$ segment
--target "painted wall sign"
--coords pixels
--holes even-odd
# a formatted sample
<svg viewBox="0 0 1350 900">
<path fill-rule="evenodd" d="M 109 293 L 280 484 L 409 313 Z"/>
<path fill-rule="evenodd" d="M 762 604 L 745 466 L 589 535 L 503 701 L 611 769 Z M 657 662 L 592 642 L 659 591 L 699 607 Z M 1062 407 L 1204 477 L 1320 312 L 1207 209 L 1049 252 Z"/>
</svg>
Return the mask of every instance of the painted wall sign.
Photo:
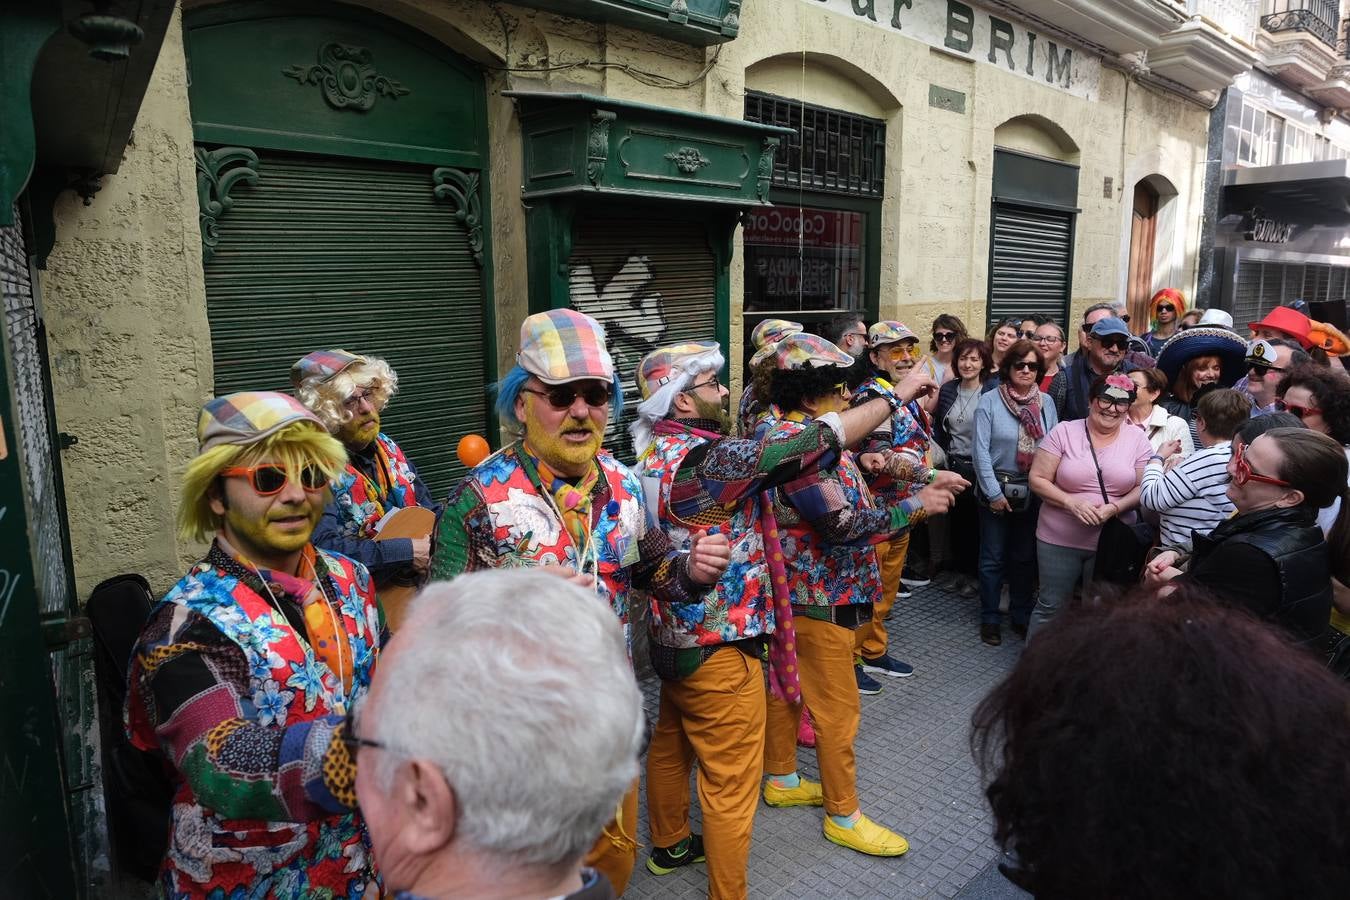
<svg viewBox="0 0 1350 900">
<path fill-rule="evenodd" d="M 981 63 L 992 64 L 1023 77 L 1088 100 L 1096 100 L 1101 68 L 1099 60 L 1078 47 L 1071 47 L 1039 33 L 1016 21 L 959 0 L 800 0 L 808 5 L 859 20 Z"/>
</svg>

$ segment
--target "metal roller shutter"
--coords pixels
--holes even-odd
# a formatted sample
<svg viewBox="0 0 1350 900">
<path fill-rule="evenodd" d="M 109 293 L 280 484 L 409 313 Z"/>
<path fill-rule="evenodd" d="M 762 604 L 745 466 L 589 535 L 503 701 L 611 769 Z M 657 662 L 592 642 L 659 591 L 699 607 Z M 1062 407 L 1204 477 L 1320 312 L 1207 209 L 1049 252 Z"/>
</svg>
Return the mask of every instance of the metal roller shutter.
<svg viewBox="0 0 1350 900">
<path fill-rule="evenodd" d="M 474 260 L 467 232 L 450 203 L 433 197 L 432 167 L 260 153 L 257 184 L 240 184 L 232 190 L 233 207 L 219 220 L 220 240 L 205 272 L 217 392 L 266 389 L 290 391 L 289 370 L 294 361 L 312 350 L 337 347 L 385 358 L 399 375 L 399 390 L 384 416 L 383 426 L 412 459 L 436 496 L 443 497 L 464 472 L 454 453 L 458 440 L 467 433 L 485 433 L 487 418 L 482 270 Z"/>
<path fill-rule="evenodd" d="M 1239 260 L 1232 313 L 1235 322 L 1241 326 L 1260 319 L 1273 308 L 1301 299 L 1311 303 L 1330 301 L 1344 302 L 1350 285 L 1350 267 L 1313 263 L 1287 263 L 1244 257 Z"/>
<path fill-rule="evenodd" d="M 595 317 L 605 325 L 609 346 L 624 385 L 625 415 L 606 432 L 605 446 L 621 459 L 632 461 L 632 442 L 628 430 L 640 399 L 635 379 L 638 362 L 645 354 L 659 345 L 691 340 L 716 340 L 716 262 L 701 222 L 659 221 L 650 218 L 589 218 L 576 221 L 570 267 L 570 287 L 572 307 Z"/>
<path fill-rule="evenodd" d="M 990 323 L 1012 316 L 1035 315 L 1047 316 L 1062 324 L 1066 321 L 1070 295 L 1074 217 L 1072 213 L 995 203 L 993 208 L 988 313 Z"/>
</svg>

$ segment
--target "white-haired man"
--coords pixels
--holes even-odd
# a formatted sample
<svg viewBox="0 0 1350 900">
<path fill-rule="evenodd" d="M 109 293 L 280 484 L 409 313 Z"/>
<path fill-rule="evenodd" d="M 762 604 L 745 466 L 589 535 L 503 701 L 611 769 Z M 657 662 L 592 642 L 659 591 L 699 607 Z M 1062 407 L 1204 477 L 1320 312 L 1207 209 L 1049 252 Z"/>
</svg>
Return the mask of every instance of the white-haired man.
<svg viewBox="0 0 1350 900">
<path fill-rule="evenodd" d="M 766 491 L 837 464 L 843 448 L 867 435 L 890 415 L 896 401 L 884 399 L 853 409 L 823 415 L 795 434 L 764 442 L 727 437 L 731 424 L 728 390 L 717 381 L 725 360 L 716 343 L 698 342 L 664 346 L 643 357 L 636 377 L 643 400 L 632 433 L 645 495 L 675 547 L 688 548 L 693 535 L 711 527 L 726 531 L 732 559 L 720 581 L 692 603 L 651 602 L 651 659 L 662 680 L 659 718 L 647 762 L 648 813 L 653 850 L 646 868 L 659 876 L 707 856 L 710 898 L 744 898 L 747 894 L 747 866 L 764 750 L 765 688 L 759 659 L 769 636 L 770 682 L 776 696 L 798 701 L 791 647 L 791 606 L 782 577 L 775 591 L 773 567 L 783 576 L 781 553 Z M 689 821 L 689 777 L 696 758 L 704 835 L 691 833 Z M 936 386 L 922 373 L 899 389 L 911 395 Z"/>
<path fill-rule="evenodd" d="M 366 566 L 379 587 L 398 580 L 413 583 L 429 569 L 431 538 L 392 538 L 382 541 L 374 540 L 384 516 L 398 509 L 420 506 L 439 514 L 440 509 L 414 466 L 397 444 L 380 430 L 381 413 L 397 388 L 397 375 L 385 360 L 336 349 L 310 353 L 292 365 L 291 378 L 297 398 L 317 415 L 347 449 L 347 468 L 332 485 L 332 497 L 312 538 L 316 546 L 354 558 Z"/>
<path fill-rule="evenodd" d="M 358 761 L 356 788 L 386 889 L 400 900 L 505 899 L 605 900 L 614 896 L 609 881 L 581 862 L 636 775 L 644 729 L 640 692 L 630 669 L 622 629 L 606 605 L 591 592 L 540 571 L 482 571 L 430 586 L 415 601 L 406 627 L 390 643 L 368 697 L 348 722 L 345 737 Z"/>
</svg>

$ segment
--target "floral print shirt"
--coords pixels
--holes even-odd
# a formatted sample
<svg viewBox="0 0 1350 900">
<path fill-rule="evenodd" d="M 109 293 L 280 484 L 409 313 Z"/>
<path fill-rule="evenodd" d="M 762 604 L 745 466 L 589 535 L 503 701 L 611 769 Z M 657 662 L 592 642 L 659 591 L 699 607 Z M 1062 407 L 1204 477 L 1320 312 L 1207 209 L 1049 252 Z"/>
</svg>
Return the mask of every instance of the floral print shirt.
<svg viewBox="0 0 1350 900">
<path fill-rule="evenodd" d="M 451 493 L 439 525 L 432 565 L 432 580 L 446 580 L 468 570 L 556 565 L 597 576 L 597 590 L 623 624 L 626 638 L 632 589 L 644 589 L 659 601 L 689 604 L 705 590 L 688 578 L 687 559 L 651 519 L 638 477 L 602 449 L 594 460 L 600 471 L 591 495 L 591 532 L 585 545 L 578 548 L 567 531 L 547 489 L 541 486 L 538 471 L 518 445 L 508 446 L 475 467 Z"/>
<path fill-rule="evenodd" d="M 163 754 L 173 771 L 172 835 L 160 878 L 161 896 L 203 898 L 267 897 L 272 898 L 359 897 L 373 876 L 364 824 L 355 808 L 354 765 L 340 739 L 346 706 L 367 691 L 384 629 L 368 573 L 351 559 L 319 551 L 314 558 L 316 581 L 348 643 L 353 667 L 349 697 L 340 678 L 316 656 L 308 641 L 298 601 L 278 584 L 264 584 L 255 572 L 215 545 L 153 610 L 133 654 L 126 711 L 128 731 L 134 746 Z"/>
</svg>

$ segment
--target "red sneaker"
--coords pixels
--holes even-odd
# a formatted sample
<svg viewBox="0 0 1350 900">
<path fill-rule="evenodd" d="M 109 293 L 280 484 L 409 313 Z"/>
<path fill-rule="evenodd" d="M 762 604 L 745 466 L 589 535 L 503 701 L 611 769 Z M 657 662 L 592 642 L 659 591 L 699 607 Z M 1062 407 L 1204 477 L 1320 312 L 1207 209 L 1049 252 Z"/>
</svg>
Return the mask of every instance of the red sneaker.
<svg viewBox="0 0 1350 900">
<path fill-rule="evenodd" d="M 802 747 L 809 748 L 814 748 L 816 745 L 816 738 L 810 715 L 809 710 L 804 708 L 801 716 L 797 740 L 797 744 Z"/>
</svg>

